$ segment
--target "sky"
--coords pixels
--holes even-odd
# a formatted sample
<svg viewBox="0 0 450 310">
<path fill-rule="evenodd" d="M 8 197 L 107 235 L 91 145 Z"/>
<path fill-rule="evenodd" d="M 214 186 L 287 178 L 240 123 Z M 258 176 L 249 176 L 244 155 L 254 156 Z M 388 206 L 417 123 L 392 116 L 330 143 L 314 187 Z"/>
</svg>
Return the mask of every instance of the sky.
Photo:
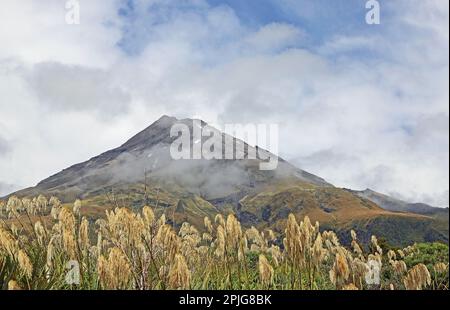
<svg viewBox="0 0 450 310">
<path fill-rule="evenodd" d="M 80 24 L 66 24 L 66 0 L 2 0 L 0 12 L 0 195 L 29 186 L 65 168 L 118 146 L 165 114 L 181 118 L 196 116 L 213 123 L 277 123 L 280 127 L 279 154 L 303 169 L 320 176 L 336 186 L 361 190 L 368 188 L 412 202 L 423 202 L 442 207 L 449 207 L 449 2 L 442 0 L 408 0 L 380 1 L 380 25 L 370 25 L 365 22 L 367 0 L 80 0 Z"/>
</svg>

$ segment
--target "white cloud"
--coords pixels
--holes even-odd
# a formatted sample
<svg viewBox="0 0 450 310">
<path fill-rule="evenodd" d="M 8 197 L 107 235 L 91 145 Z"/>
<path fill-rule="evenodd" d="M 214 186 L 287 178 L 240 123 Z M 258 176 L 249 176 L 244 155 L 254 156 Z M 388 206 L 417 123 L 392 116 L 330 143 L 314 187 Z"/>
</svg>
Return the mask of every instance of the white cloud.
<svg viewBox="0 0 450 310">
<path fill-rule="evenodd" d="M 255 33 L 254 33 L 245 40 L 250 46 L 258 50 L 266 51 L 267 50 L 276 50 L 285 48 L 298 42 L 303 36 L 303 32 L 298 28 L 290 25 L 277 23 L 273 23 L 265 26 L 260 29 Z"/>
<path fill-rule="evenodd" d="M 208 121 L 223 123 L 236 122 L 278 122 L 282 125 L 280 149 L 285 158 L 294 159 L 303 168 L 320 176 L 337 185 L 362 189 L 368 187 L 414 201 L 422 201 L 448 207 L 449 178 L 448 173 L 448 25 L 448 5 L 441 8 L 442 2 L 417 2 L 418 8 L 403 2 L 387 7 L 392 13 L 392 19 L 382 34 L 368 36 L 339 34 L 322 46 L 305 50 L 297 47 L 308 34 L 295 26 L 281 23 L 269 24 L 254 30 L 245 26 L 228 6 L 210 7 L 203 1 L 183 1 L 189 10 L 177 8 L 177 2 L 168 2 L 168 8 L 159 1 L 139 0 L 134 6 L 141 9 L 132 24 L 117 17 L 118 1 L 82 1 L 82 23 L 79 27 L 63 25 L 61 1 L 38 2 L 6 1 L 9 14 L 0 11 L 2 49 L 0 53 L 1 135 L 8 143 L 8 152 L 0 153 L 0 182 L 28 186 L 70 165 L 87 159 L 120 144 L 163 114 L 185 117 L 201 115 Z M 376 58 L 352 58 L 354 51 L 377 52 Z M 119 41 L 138 53 L 126 56 L 118 46 Z M 143 14 L 150 2 L 163 7 Z M 126 38 L 121 37 L 120 29 L 126 29 Z"/>
<path fill-rule="evenodd" d="M 0 34 L 2 45 L 0 52 L 0 58 L 6 59 L 11 58 L 33 63 L 49 61 L 100 67 L 108 66 L 121 54 L 115 47 L 116 42 L 120 39 L 119 22 L 115 13 L 118 1 L 114 0 L 105 1 L 97 0 L 80 0 L 81 6 L 81 25 L 67 25 L 65 19 L 67 12 L 65 8 L 66 0 L 23 0 L 19 1 L 9 0 L 4 0 L 1 5 L 0 16 L 1 25 Z"/>
<path fill-rule="evenodd" d="M 130 95 L 120 86 L 120 81 L 116 81 L 109 71 L 84 67 L 63 65 L 59 63 L 41 63 L 34 66 L 30 72 L 25 74 L 25 79 L 36 96 L 40 104 L 47 106 L 49 112 L 68 111 L 82 111 L 84 110 L 98 112 L 99 116 L 103 117 L 107 117 L 125 113 L 131 100 Z"/>
</svg>

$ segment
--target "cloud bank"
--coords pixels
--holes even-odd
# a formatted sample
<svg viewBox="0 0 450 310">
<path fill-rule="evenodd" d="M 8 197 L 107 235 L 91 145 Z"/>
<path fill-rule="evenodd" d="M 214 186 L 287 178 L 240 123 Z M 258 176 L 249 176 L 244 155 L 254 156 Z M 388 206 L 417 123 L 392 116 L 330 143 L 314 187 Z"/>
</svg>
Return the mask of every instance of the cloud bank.
<svg viewBox="0 0 450 310">
<path fill-rule="evenodd" d="M 367 187 L 411 201 L 420 201 L 443 207 L 449 205 L 449 116 L 448 1 L 381 1 L 382 25 L 370 26 L 364 23 L 365 1 L 269 1 L 253 8 L 236 7 L 234 1 L 81 0 L 81 25 L 67 25 L 64 18 L 66 13 L 63 0 L 4 0 L 0 14 L 0 183 L 17 184 L 21 187 L 30 186 L 62 169 L 119 145 L 164 114 L 182 118 L 200 115 L 206 121 L 217 123 L 257 123 L 268 122 L 280 124 L 280 153 L 284 158 L 338 186 L 362 189 Z M 12 187 L 1 186 L 0 194 L 6 194 Z M 263 10 L 264 5 L 270 5 L 271 10 Z"/>
</svg>

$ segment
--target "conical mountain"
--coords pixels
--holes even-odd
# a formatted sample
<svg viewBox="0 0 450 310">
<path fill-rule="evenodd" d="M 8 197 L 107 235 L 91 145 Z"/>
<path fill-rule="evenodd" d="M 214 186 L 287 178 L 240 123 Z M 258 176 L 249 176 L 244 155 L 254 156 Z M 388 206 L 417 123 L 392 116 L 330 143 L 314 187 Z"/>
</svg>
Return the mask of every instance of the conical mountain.
<svg viewBox="0 0 450 310">
<path fill-rule="evenodd" d="M 413 242 L 441 240 L 448 243 L 448 228 L 436 227 L 434 218 L 424 215 L 384 210 L 371 200 L 351 191 L 334 187 L 321 178 L 295 167 L 279 157 L 276 170 L 260 170 L 260 164 L 265 161 L 261 157 L 249 158 L 249 154 L 269 154 L 274 159 L 274 155 L 221 132 L 199 120 L 185 119 L 179 120 L 173 117 L 164 116 L 120 146 L 84 162 L 68 168 L 40 182 L 37 186 L 13 193 L 18 196 L 53 195 L 68 203 L 80 198 L 86 201 L 88 215 L 97 215 L 106 208 L 121 206 L 141 207 L 147 204 L 154 206 L 158 212 L 164 213 L 176 225 L 189 221 L 200 226 L 205 216 L 213 217 L 217 213 L 235 213 L 245 226 L 269 227 L 278 230 L 283 228 L 288 214 L 292 213 L 300 217 L 308 215 L 313 221 L 319 220 L 323 229 L 333 229 L 340 233 L 343 240 L 348 239 L 348 230 L 353 229 L 358 230 L 361 239 L 368 240 L 372 234 L 387 238 L 394 244 L 406 244 Z M 183 124 L 192 133 L 196 125 L 216 133 L 211 139 L 220 139 L 217 143 L 231 139 L 234 146 L 243 146 L 244 159 L 195 159 L 173 160 L 169 148 L 178 137 L 170 135 L 172 126 Z M 196 143 L 205 143 L 208 138 L 199 140 L 192 136 L 188 143 L 192 150 Z M 223 147 L 223 156 L 229 150 Z"/>
</svg>

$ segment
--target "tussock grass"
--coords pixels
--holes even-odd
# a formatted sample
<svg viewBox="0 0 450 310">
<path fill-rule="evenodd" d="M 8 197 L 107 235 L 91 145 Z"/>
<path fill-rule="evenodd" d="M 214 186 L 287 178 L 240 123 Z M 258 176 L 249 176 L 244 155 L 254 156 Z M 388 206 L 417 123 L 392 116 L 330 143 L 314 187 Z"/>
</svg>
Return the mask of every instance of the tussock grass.
<svg viewBox="0 0 450 310">
<path fill-rule="evenodd" d="M 372 236 L 370 245 L 362 246 L 355 231 L 351 232 L 351 248 L 344 248 L 333 231 L 320 231 L 319 222 L 313 223 L 306 217 L 300 220 L 289 214 L 284 232 L 279 235 L 270 230 L 244 229 L 234 215 L 218 215 L 213 219 L 205 217 L 203 227 L 196 227 L 186 222 L 177 230 L 168 223 L 164 214 L 158 218 L 152 207 L 145 206 L 138 213 L 126 208 L 117 208 L 106 212 L 105 217 L 94 222 L 82 215 L 83 202 L 77 200 L 72 207 L 64 207 L 58 199 L 40 196 L 33 199 L 10 198 L 7 203 L 0 203 L 0 289 L 112 289 L 135 290 L 196 289 L 280 289 L 284 290 L 311 289 L 341 289 L 345 290 L 368 289 L 448 289 L 448 260 L 436 262 L 431 270 L 423 263 L 414 260 L 421 250 L 415 245 L 402 249 L 385 251 L 379 244 L 376 237 Z M 76 262 L 79 267 L 80 284 L 70 284 L 67 280 L 69 262 Z M 379 267 L 380 283 L 373 283 L 366 279 L 373 261 Z M 405 261 L 415 261 L 414 265 L 408 267 Z"/>
</svg>

